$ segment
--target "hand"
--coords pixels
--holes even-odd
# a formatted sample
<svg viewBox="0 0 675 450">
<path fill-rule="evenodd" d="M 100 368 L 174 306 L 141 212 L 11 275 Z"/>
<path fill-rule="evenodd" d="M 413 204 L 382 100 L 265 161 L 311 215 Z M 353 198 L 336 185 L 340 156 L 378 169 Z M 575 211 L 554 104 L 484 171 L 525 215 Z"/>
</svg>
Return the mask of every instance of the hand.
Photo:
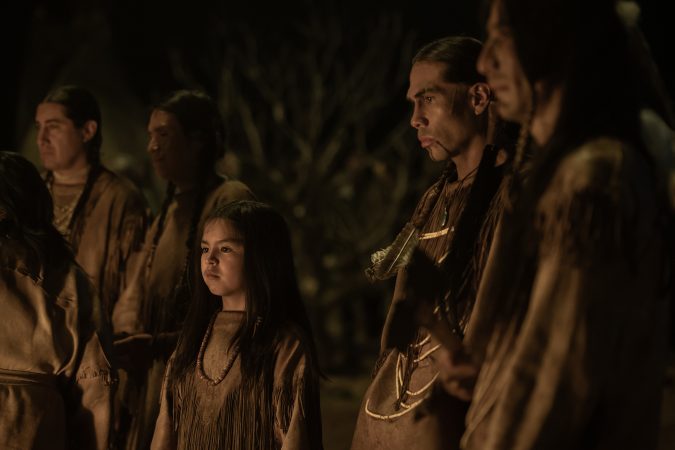
<svg viewBox="0 0 675 450">
<path fill-rule="evenodd" d="M 473 398 L 473 391 L 477 377 L 480 369 L 462 352 L 453 352 L 449 351 L 445 348 L 440 348 L 435 356 L 435 361 L 439 371 L 438 382 L 445 390 L 449 394 L 467 402 Z"/>
<path fill-rule="evenodd" d="M 152 349 L 153 336 L 149 334 L 141 333 L 123 337 L 114 341 L 113 345 L 116 356 L 119 363 L 120 367 L 128 371 L 141 370 L 146 370 L 150 365 L 153 358 Z"/>
</svg>

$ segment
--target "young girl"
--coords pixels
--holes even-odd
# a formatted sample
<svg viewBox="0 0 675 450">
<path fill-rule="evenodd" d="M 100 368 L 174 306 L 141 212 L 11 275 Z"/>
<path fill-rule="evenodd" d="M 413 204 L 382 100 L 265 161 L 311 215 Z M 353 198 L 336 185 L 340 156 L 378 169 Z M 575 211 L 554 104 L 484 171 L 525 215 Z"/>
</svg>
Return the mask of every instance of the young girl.
<svg viewBox="0 0 675 450">
<path fill-rule="evenodd" d="M 201 241 L 201 272 L 176 350 L 167 368 L 160 411 L 152 444 L 152 449 L 322 449 L 318 385 L 319 371 L 310 324 L 299 294 L 288 229 L 284 219 L 267 205 L 251 201 L 240 201 L 216 208 L 206 218 Z"/>
</svg>

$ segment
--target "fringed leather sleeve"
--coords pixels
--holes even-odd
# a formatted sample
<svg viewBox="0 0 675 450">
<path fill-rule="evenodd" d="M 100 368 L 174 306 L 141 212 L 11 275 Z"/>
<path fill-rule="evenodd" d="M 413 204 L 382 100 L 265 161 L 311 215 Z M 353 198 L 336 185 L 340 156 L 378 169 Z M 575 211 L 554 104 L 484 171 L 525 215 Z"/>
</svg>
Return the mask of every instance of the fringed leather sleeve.
<svg viewBox="0 0 675 450">
<path fill-rule="evenodd" d="M 658 421 L 657 413 L 660 394 L 660 365 L 665 323 L 658 295 L 661 242 L 655 227 L 655 210 L 645 163 L 615 141 L 602 139 L 586 144 L 563 161 L 541 199 L 538 219 L 539 249 L 535 273 L 521 327 L 513 336 L 503 339 L 508 345 L 496 346 L 489 360 L 482 367 L 463 444 L 467 449 L 562 449 L 587 447 L 590 435 L 600 448 L 650 448 Z M 615 410 L 615 401 L 620 401 L 623 407 Z M 606 430 L 600 423 L 614 423 Z M 639 255 L 639 261 L 632 259 L 630 255 Z"/>
<path fill-rule="evenodd" d="M 281 450 L 323 450 L 321 417 L 319 397 L 319 382 L 318 375 L 310 366 L 308 357 L 309 353 L 303 344 L 303 340 L 298 336 L 291 335 L 283 341 L 279 348 L 275 370 L 275 383 L 273 395 L 273 401 L 276 410 L 275 431 Z"/>
</svg>

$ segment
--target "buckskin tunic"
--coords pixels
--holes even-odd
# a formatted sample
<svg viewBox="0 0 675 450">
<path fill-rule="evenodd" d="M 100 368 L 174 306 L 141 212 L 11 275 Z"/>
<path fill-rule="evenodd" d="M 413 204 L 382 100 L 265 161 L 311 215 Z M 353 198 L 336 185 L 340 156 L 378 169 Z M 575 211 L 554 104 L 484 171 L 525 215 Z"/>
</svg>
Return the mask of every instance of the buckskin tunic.
<svg viewBox="0 0 675 450">
<path fill-rule="evenodd" d="M 467 407 L 465 403 L 446 395 L 434 386 L 438 371 L 433 356 L 441 346 L 424 328 L 420 328 L 414 342 L 408 346 L 407 351 L 401 352 L 390 344 L 390 323 L 392 319 L 392 305 L 383 331 L 381 347 L 382 354 L 373 379 L 365 395 L 359 412 L 351 450 L 396 449 L 448 449 L 457 448 L 463 430 L 464 416 Z M 451 252 L 456 231 L 462 215 L 470 201 L 477 201 L 471 195 L 474 180 L 470 175 L 464 182 L 451 178 L 442 183 L 441 190 L 421 230 L 418 247 L 437 265 L 441 265 Z M 487 197 L 482 198 L 489 210 L 474 226 L 484 229 L 480 234 L 486 239 L 477 241 L 475 258 L 469 263 L 470 267 L 460 268 L 471 284 L 480 275 L 482 262 L 473 267 L 474 262 L 482 260 L 477 253 L 487 252 L 491 241 L 491 220 L 499 208 L 495 193 L 502 179 L 503 167 L 494 167 L 496 153 L 488 155 L 487 150 L 478 176 L 490 177 L 491 181 Z M 449 300 L 458 312 L 452 322 L 456 330 L 461 334 L 471 313 L 473 302 L 473 290 L 469 289 L 464 297 L 455 293 Z M 392 304 L 407 298 L 407 280 L 406 269 L 401 269 L 397 275 Z M 422 213 L 436 186 L 432 186 L 421 199 L 413 216 L 413 223 Z M 447 293 L 439 293 L 441 297 L 447 297 Z M 490 152 L 497 152 L 489 147 Z"/>
<path fill-rule="evenodd" d="M 498 233 L 485 273 L 465 341 L 476 362 L 482 365 L 468 417 L 463 446 L 469 450 L 584 449 L 655 449 L 666 351 L 667 302 L 665 296 L 664 268 L 667 256 L 654 170 L 636 150 L 614 139 L 600 138 L 584 143 L 561 160 L 536 206 L 536 234 L 528 238 L 536 241 L 538 250 L 534 258 L 526 258 Z M 496 280 L 515 280 L 516 273 L 532 273 L 531 279 L 517 288 L 526 301 L 516 303 L 514 309 L 498 312 L 503 303 Z"/>
<path fill-rule="evenodd" d="M 308 348 L 302 334 L 288 327 L 281 334 L 274 354 L 268 355 L 273 362 L 273 380 L 266 380 L 272 386 L 257 386 L 251 393 L 241 388 L 243 384 L 240 357 L 233 354 L 230 343 L 240 324 L 244 313 L 233 311 L 223 311 L 218 313 L 203 356 L 203 371 L 212 380 L 220 376 L 230 357 L 235 356 L 234 362 L 222 381 L 214 386 L 201 379 L 197 367 L 183 379 L 175 383 L 165 383 L 162 392 L 162 401 L 152 445 L 153 450 L 195 449 L 228 450 L 264 449 L 301 450 L 318 450 L 322 449 L 321 434 L 321 421 L 318 394 L 318 376 L 308 366 Z"/>
<path fill-rule="evenodd" d="M 54 202 L 55 225 L 71 244 L 77 261 L 89 276 L 96 289 L 104 310 L 110 317 L 117 299 L 129 281 L 132 256 L 139 251 L 148 223 L 148 210 L 144 199 L 139 191 L 129 181 L 100 166 L 95 169 L 97 174 L 83 209 L 79 212 L 78 217 L 71 219 L 77 202 L 85 186 L 86 174 L 80 183 L 68 184 L 61 184 L 49 177 L 48 182 Z"/>
<path fill-rule="evenodd" d="M 46 292 L 41 274 L 33 274 L 21 262 L 0 267 L 0 376 L 0 449 L 64 450 L 69 449 L 108 449 L 114 376 L 97 331 L 96 304 L 93 300 L 94 294 L 85 274 L 73 264 L 66 272 L 63 286 L 58 293 Z"/>
</svg>

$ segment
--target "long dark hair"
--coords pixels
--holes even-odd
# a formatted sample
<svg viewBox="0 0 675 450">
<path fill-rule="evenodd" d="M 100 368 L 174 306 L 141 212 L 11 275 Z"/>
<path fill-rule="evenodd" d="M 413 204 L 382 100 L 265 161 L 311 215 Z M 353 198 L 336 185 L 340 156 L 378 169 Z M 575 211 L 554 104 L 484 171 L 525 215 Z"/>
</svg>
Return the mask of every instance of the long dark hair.
<svg viewBox="0 0 675 450">
<path fill-rule="evenodd" d="M 530 83 L 540 82 L 544 84 L 543 96 L 547 96 L 554 85 L 562 86 L 564 92 L 559 116 L 551 139 L 547 146 L 550 151 L 575 148 L 581 143 L 598 136 L 611 136 L 640 148 L 642 144 L 640 136 L 639 109 L 642 105 L 641 87 L 645 82 L 646 74 L 638 72 L 637 56 L 630 47 L 629 36 L 625 26 L 616 12 L 616 0 L 599 0 L 591 3 L 580 0 L 552 0 L 544 4 L 531 0 L 501 0 L 502 11 L 511 28 L 519 59 Z"/>
<path fill-rule="evenodd" d="M 471 197 L 459 223 L 453 242 L 452 249 L 443 266 L 447 274 L 449 288 L 453 295 L 452 308 L 457 301 L 474 297 L 476 278 L 480 276 L 481 269 L 472 266 L 471 262 L 476 252 L 476 240 L 481 231 L 484 220 L 502 177 L 503 168 L 494 168 L 498 150 L 504 150 L 509 162 L 515 150 L 515 138 L 516 132 L 513 125 L 497 119 L 492 144 L 485 149 L 472 189 Z M 433 41 L 422 47 L 413 58 L 412 62 L 433 62 L 445 64 L 444 80 L 448 82 L 470 85 L 486 81 L 484 76 L 477 71 L 477 62 L 483 47 L 482 42 L 474 38 L 463 36 L 450 36 Z M 451 162 L 436 184 L 431 194 L 438 196 L 446 181 L 454 181 L 457 175 Z M 425 206 L 417 219 L 421 226 L 427 219 L 436 201 L 429 201 Z M 481 131 L 486 132 L 487 121 L 489 112 L 486 107 Z"/>
<path fill-rule="evenodd" d="M 35 280 L 43 270 L 44 280 L 43 285 L 47 291 L 53 293 L 58 292 L 64 274 L 73 258 L 67 243 L 53 225 L 53 206 L 51 197 L 36 168 L 28 161 L 17 153 L 0 152 L 0 209 L 2 213 L 0 220 L 0 263 L 4 266 L 14 267 L 21 260 Z"/>
<path fill-rule="evenodd" d="M 200 174 L 205 174 L 207 179 L 198 184 L 194 208 L 185 245 L 188 251 L 173 292 L 175 298 L 188 296 L 190 264 L 195 246 L 195 240 L 207 195 L 216 186 L 218 179 L 214 171 L 216 162 L 224 153 L 224 127 L 217 104 L 204 92 L 193 90 L 181 90 L 172 92 L 153 106 L 152 110 L 159 110 L 172 114 L 176 119 L 186 137 L 199 140 L 202 144 L 198 155 L 194 155 L 199 159 L 198 168 Z M 151 254 L 146 266 L 148 275 L 154 258 L 154 253 L 164 229 L 168 209 L 172 202 L 176 191 L 175 185 L 169 181 L 158 218 L 158 225 L 151 241 Z M 178 311 L 168 311 L 148 301 L 144 315 L 144 321 L 150 331 L 164 331 L 168 319 L 155 317 L 158 311 L 165 315 L 174 314 L 181 318 L 185 305 L 179 305 Z M 146 283 L 148 289 L 150 284 Z"/>
<path fill-rule="evenodd" d="M 556 85 L 562 87 L 563 94 L 559 116 L 550 139 L 534 155 L 526 184 L 516 183 L 520 192 L 511 193 L 516 199 L 513 208 L 505 213 L 502 241 L 505 250 L 501 253 L 506 258 L 521 253 L 524 263 L 514 265 L 512 260 L 500 262 L 508 270 L 500 270 L 488 289 L 492 292 L 504 320 L 521 319 L 530 295 L 539 243 L 535 220 L 536 208 L 543 193 L 547 188 L 560 161 L 586 141 L 602 136 L 616 139 L 634 148 L 649 164 L 653 163 L 642 141 L 639 114 L 641 107 L 647 106 L 644 95 L 644 85 L 654 82 L 649 75 L 639 71 L 643 66 L 637 63 L 637 56 L 631 46 L 627 30 L 616 12 L 614 0 L 600 0 L 593 2 L 578 0 L 552 0 L 544 3 L 534 0 L 493 0 L 497 5 L 501 22 L 510 27 L 519 60 L 531 85 L 538 83 L 544 87 L 542 94 L 545 98 Z M 535 103 L 543 98 L 535 98 Z"/>
<path fill-rule="evenodd" d="M 258 379 L 269 362 L 283 330 L 290 326 L 303 341 L 304 346 L 308 351 L 308 367 L 317 374 L 319 373 L 316 350 L 309 320 L 298 286 L 288 226 L 282 216 L 268 205 L 252 201 L 239 201 L 218 207 L 209 214 L 205 223 L 215 220 L 227 220 L 237 229 L 244 241 L 244 277 L 246 288 L 246 311 L 242 322 L 231 343 L 240 349 L 241 365 L 244 379 Z M 201 341 L 210 320 L 222 306 L 221 299 L 210 293 L 201 275 L 199 263 L 195 257 L 195 288 L 173 362 L 171 377 L 174 381 L 190 373 L 194 368 Z"/>
<path fill-rule="evenodd" d="M 74 209 L 68 226 L 71 246 L 76 253 L 84 224 L 83 215 L 84 208 L 90 196 L 93 186 L 101 172 L 100 157 L 100 151 L 102 143 L 102 121 L 100 109 L 97 100 L 90 91 L 82 87 L 74 85 L 64 85 L 51 90 L 41 102 L 46 103 L 55 103 L 64 106 L 66 117 L 70 119 L 77 128 L 82 128 L 86 122 L 93 121 L 97 123 L 97 128 L 93 137 L 85 143 L 86 149 L 87 161 L 91 167 L 82 192 Z M 45 177 L 48 184 L 53 183 L 53 175 L 50 170 Z"/>
</svg>

